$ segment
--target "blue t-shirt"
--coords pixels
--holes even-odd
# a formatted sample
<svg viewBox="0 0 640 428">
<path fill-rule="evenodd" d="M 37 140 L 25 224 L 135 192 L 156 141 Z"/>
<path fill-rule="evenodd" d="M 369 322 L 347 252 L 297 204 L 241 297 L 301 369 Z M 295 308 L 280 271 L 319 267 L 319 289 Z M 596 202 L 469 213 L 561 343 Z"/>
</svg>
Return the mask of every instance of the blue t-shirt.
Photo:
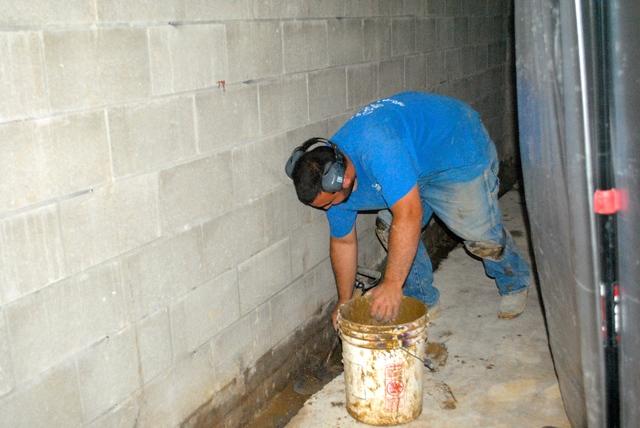
<svg viewBox="0 0 640 428">
<path fill-rule="evenodd" d="M 390 208 L 416 185 L 419 179 L 446 172 L 451 179 L 467 181 L 479 175 L 488 165 L 491 142 L 476 112 L 463 102 L 445 96 L 416 92 L 404 92 L 372 103 L 364 107 L 342 126 L 331 139 L 353 163 L 355 168 L 357 187 L 346 201 L 328 209 L 327 214 L 331 235 L 335 237 L 343 237 L 353 229 L 358 211 Z"/>
</svg>

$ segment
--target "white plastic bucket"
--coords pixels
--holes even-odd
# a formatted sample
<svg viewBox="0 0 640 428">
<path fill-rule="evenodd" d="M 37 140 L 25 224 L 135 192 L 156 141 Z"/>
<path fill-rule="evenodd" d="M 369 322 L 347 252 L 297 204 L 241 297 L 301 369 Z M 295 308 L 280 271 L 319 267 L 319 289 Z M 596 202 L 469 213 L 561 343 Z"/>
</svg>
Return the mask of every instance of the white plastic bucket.
<svg viewBox="0 0 640 428">
<path fill-rule="evenodd" d="M 360 297 L 352 300 L 340 307 L 338 318 L 339 332 L 342 340 L 347 412 L 357 420 L 372 425 L 395 425 L 409 422 L 418 417 L 422 412 L 423 374 L 423 364 L 419 358 L 424 358 L 427 338 L 427 310 L 424 304 L 416 299 L 404 296 L 399 315 L 392 325 L 378 322 L 369 315 L 370 299 L 366 297 Z"/>
</svg>

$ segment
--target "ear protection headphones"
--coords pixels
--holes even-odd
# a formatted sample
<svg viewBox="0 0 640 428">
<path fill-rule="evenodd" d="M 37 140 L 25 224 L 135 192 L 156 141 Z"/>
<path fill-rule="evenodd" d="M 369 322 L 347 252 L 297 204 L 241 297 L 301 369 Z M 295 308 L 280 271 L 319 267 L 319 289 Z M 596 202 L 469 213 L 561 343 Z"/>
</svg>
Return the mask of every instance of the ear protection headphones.
<svg viewBox="0 0 640 428">
<path fill-rule="evenodd" d="M 333 148 L 334 160 L 325 164 L 322 177 L 321 186 L 322 191 L 332 193 L 336 192 L 341 190 L 344 179 L 345 169 L 344 157 L 335 144 L 328 140 L 320 137 L 316 137 L 308 140 L 294 149 L 285 166 L 285 171 L 288 177 L 292 179 L 292 174 L 296 164 L 303 155 L 308 152 L 310 148 L 318 144 Z"/>
</svg>

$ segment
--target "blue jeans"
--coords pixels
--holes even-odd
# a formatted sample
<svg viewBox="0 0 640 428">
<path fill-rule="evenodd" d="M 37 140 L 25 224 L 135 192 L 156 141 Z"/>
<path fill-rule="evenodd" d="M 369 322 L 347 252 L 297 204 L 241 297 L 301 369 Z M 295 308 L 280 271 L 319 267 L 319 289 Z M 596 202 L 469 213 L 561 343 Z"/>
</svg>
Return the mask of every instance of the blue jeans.
<svg viewBox="0 0 640 428">
<path fill-rule="evenodd" d="M 420 178 L 418 184 L 423 210 L 422 227 L 426 226 L 433 214 L 437 215 L 451 231 L 464 240 L 464 245 L 469 252 L 482 259 L 486 274 L 495 280 L 500 296 L 519 292 L 529 287 L 530 277 L 529 266 L 517 249 L 513 240 L 508 231 L 503 226 L 501 213 L 498 203 L 499 180 L 497 176 L 499 163 L 493 150 L 490 165 L 481 174 L 470 180 L 462 181 L 455 177 L 464 176 L 464 171 L 444 172 Z M 420 299 L 428 305 L 435 305 L 439 299 L 439 292 L 433 285 L 432 265 L 423 242 L 420 240 L 413 264 L 404 285 L 404 294 Z M 390 225 L 392 217 L 388 210 L 379 212 L 377 221 Z"/>
</svg>

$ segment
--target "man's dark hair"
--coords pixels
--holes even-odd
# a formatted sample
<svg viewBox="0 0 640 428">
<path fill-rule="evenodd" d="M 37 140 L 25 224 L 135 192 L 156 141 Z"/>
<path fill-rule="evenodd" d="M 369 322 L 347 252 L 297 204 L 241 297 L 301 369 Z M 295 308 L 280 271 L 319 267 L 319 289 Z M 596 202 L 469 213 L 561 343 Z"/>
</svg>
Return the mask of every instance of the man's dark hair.
<svg viewBox="0 0 640 428">
<path fill-rule="evenodd" d="M 292 173 L 292 177 L 298 198 L 303 203 L 308 205 L 313 201 L 322 190 L 322 178 L 326 164 L 335 160 L 334 150 L 330 147 L 322 146 L 324 147 L 318 147 L 302 155 L 296 163 Z"/>
</svg>

